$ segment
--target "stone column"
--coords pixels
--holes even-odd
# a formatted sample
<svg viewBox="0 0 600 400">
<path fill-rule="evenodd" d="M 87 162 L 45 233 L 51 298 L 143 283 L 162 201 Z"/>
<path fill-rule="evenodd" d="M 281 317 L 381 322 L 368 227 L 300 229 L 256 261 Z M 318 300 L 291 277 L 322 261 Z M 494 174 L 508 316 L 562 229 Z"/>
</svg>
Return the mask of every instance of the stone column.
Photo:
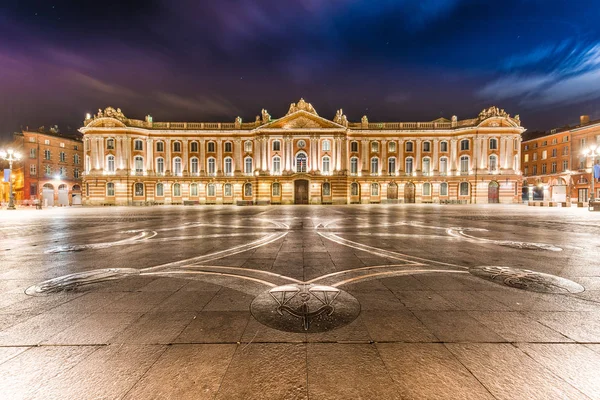
<svg viewBox="0 0 600 400">
<path fill-rule="evenodd" d="M 132 168 L 133 170 L 133 165 L 134 161 L 132 155 L 132 141 L 131 137 L 127 137 L 125 141 L 125 145 L 124 147 L 125 153 L 124 157 L 127 167 L 127 169 L 131 172 Z"/>
<path fill-rule="evenodd" d="M 422 140 L 420 139 L 416 139 L 415 142 L 416 150 L 414 171 L 419 175 L 421 175 L 422 161 L 421 152 L 422 144 Z"/>
<path fill-rule="evenodd" d="M 345 138 L 347 137 L 342 137 L 339 139 L 340 143 L 340 156 L 338 159 L 338 170 L 340 171 L 344 171 L 348 169 L 348 161 L 349 163 L 348 156 L 348 148 L 349 144 L 347 139 Z"/>
<path fill-rule="evenodd" d="M 398 140 L 398 150 L 397 155 L 398 153 L 397 168 L 397 174 L 399 175 L 404 172 L 405 164 L 404 155 L 404 151 L 405 143 L 403 139 Z"/>
<path fill-rule="evenodd" d="M 222 148 L 223 144 L 221 139 L 217 139 L 215 143 L 217 152 L 216 161 L 216 172 L 218 176 L 222 176 L 223 167 L 223 163 Z"/>
<path fill-rule="evenodd" d="M 104 170 L 105 160 L 105 141 L 104 137 L 100 137 L 98 141 L 98 146 L 99 162 L 99 166 L 100 170 Z"/>
<path fill-rule="evenodd" d="M 381 165 L 380 167 L 381 175 L 387 175 L 388 173 L 387 151 L 387 140 L 382 140 L 381 143 L 382 148 L 381 149 Z"/>
<path fill-rule="evenodd" d="M 90 151 L 91 149 L 90 160 L 91 160 L 90 171 L 96 169 L 97 167 L 97 138 L 91 138 L 90 141 Z"/>
<path fill-rule="evenodd" d="M 259 170 L 261 165 L 261 158 L 260 154 L 261 152 L 261 142 L 262 138 L 260 137 L 256 137 L 253 148 L 254 149 L 253 156 L 253 164 L 254 169 Z"/>
<path fill-rule="evenodd" d="M 234 140 L 234 160 L 235 164 L 234 169 L 236 175 L 240 173 L 243 170 L 241 169 L 242 163 L 242 141 L 239 137 Z"/>
<path fill-rule="evenodd" d="M 432 159 L 433 157 L 432 164 L 432 175 L 438 175 L 439 163 L 439 139 L 436 139 L 432 141 L 433 150 L 433 154 Z"/>
<path fill-rule="evenodd" d="M 172 146 L 171 139 L 166 139 L 165 142 L 166 149 L 165 170 L 166 175 L 170 175 L 172 170 Z"/>
<path fill-rule="evenodd" d="M 120 170 L 124 168 L 123 152 L 122 147 L 123 147 L 122 142 L 123 138 L 121 136 L 117 136 L 115 139 L 116 143 L 116 168 Z"/>
<path fill-rule="evenodd" d="M 458 143 L 457 139 L 451 139 L 450 144 L 451 145 L 450 152 L 450 158 L 449 173 L 453 175 L 456 175 L 458 159 L 457 154 L 458 150 L 457 147 L 457 143 Z"/>
<path fill-rule="evenodd" d="M 183 151 L 182 162 L 182 171 L 184 175 L 186 175 L 188 171 L 189 161 L 189 140 L 187 139 L 183 139 L 182 142 Z"/>
<path fill-rule="evenodd" d="M 201 176 L 205 174 L 206 166 L 206 155 L 205 157 L 206 151 L 206 143 L 205 139 L 201 139 L 199 140 L 200 152 L 200 157 L 199 162 L 200 174 Z"/>
<path fill-rule="evenodd" d="M 363 139 L 361 140 L 362 148 L 361 154 L 362 168 L 362 173 L 363 175 L 367 175 L 369 171 L 368 169 L 369 151 L 369 140 L 367 139 Z"/>
<path fill-rule="evenodd" d="M 481 140 L 480 147 L 479 156 L 481 160 L 479 164 L 480 164 L 480 168 L 485 171 L 489 168 L 488 161 L 488 155 L 487 151 L 489 147 L 489 142 L 487 138 L 482 138 Z"/>
<path fill-rule="evenodd" d="M 152 139 L 148 138 L 147 137 L 146 144 L 146 169 L 149 173 L 153 172 L 154 168 L 153 169 L 154 164 L 153 155 L 153 143 Z"/>
</svg>

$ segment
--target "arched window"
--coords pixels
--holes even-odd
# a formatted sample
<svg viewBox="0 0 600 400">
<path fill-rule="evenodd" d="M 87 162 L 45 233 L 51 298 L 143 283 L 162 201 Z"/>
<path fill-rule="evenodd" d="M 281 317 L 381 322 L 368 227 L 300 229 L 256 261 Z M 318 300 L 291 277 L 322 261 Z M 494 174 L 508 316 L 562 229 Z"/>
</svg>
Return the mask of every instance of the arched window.
<svg viewBox="0 0 600 400">
<path fill-rule="evenodd" d="M 173 152 L 181 152 L 181 142 L 180 142 L 177 141 L 173 143 Z"/>
<path fill-rule="evenodd" d="M 463 174 L 468 174 L 469 170 L 469 157 L 467 156 L 461 156 L 460 161 L 460 173 Z"/>
<path fill-rule="evenodd" d="M 134 141 L 134 150 L 137 151 L 142 151 L 143 149 L 143 141 L 138 139 Z"/>
<path fill-rule="evenodd" d="M 329 182 L 324 182 L 322 186 L 322 195 L 325 196 L 330 196 L 331 194 L 331 186 Z"/>
<path fill-rule="evenodd" d="M 198 196 L 198 184 L 196 183 L 192 183 L 190 186 L 190 195 L 193 196 Z"/>
<path fill-rule="evenodd" d="M 233 175 L 233 159 L 230 157 L 226 157 L 224 160 L 224 171 L 227 176 L 229 176 Z"/>
<path fill-rule="evenodd" d="M 447 152 L 448 150 L 448 143 L 447 141 L 443 141 L 441 142 L 440 143 L 440 152 Z"/>
<path fill-rule="evenodd" d="M 144 196 L 144 184 L 140 182 L 138 182 L 134 184 L 134 195 L 140 197 L 140 196 Z"/>
<path fill-rule="evenodd" d="M 490 155 L 489 158 L 488 164 L 489 172 L 492 173 L 498 172 L 497 171 L 498 167 L 497 162 L 497 156 L 495 155 Z"/>
<path fill-rule="evenodd" d="M 330 174 L 330 157 L 326 156 L 325 155 L 322 159 L 322 173 L 325 174 Z"/>
<path fill-rule="evenodd" d="M 113 155 L 109 155 L 108 157 L 107 155 L 107 171 L 111 173 L 115 172 L 115 158 Z"/>
<path fill-rule="evenodd" d="M 388 158 L 388 174 L 393 175 L 395 175 L 396 169 L 396 159 L 395 157 L 392 157 Z"/>
<path fill-rule="evenodd" d="M 281 159 L 279 156 L 275 156 L 272 160 L 272 172 L 274 175 L 278 175 L 281 174 Z"/>
<path fill-rule="evenodd" d="M 156 142 L 156 152 L 164 152 L 164 142 L 160 141 L 158 142 Z"/>
<path fill-rule="evenodd" d="M 296 157 L 296 172 L 306 172 L 307 166 L 307 159 L 306 154 L 302 153 L 298 153 Z"/>
<path fill-rule="evenodd" d="M 281 149 L 281 142 L 278 140 L 276 140 L 272 142 L 272 150 L 275 151 L 280 151 Z"/>
<path fill-rule="evenodd" d="M 244 186 L 244 196 L 248 197 L 252 196 L 252 184 L 250 183 L 245 183 Z"/>
<path fill-rule="evenodd" d="M 489 140 L 489 146 L 490 150 L 497 150 L 498 148 L 498 140 L 493 138 Z"/>
<path fill-rule="evenodd" d="M 431 171 L 431 165 L 430 158 L 428 157 L 424 157 L 422 160 L 422 171 L 423 175 L 428 176 L 430 175 Z"/>
<path fill-rule="evenodd" d="M 109 150 L 111 150 L 115 148 L 114 139 L 110 138 L 111 139 L 107 139 L 106 144 L 106 148 Z"/>
<path fill-rule="evenodd" d="M 164 187 L 163 183 L 157 183 L 156 188 L 156 196 L 159 197 L 163 197 L 164 195 Z"/>
<path fill-rule="evenodd" d="M 245 157 L 245 174 L 252 174 L 253 172 L 253 160 L 251 157 L 247 157 L 246 159 Z"/>
<path fill-rule="evenodd" d="M 354 196 L 358 196 L 359 194 L 359 187 L 358 183 L 354 182 L 352 182 L 351 185 L 351 195 Z"/>
<path fill-rule="evenodd" d="M 396 151 L 396 142 L 392 141 L 390 143 L 389 141 L 388 147 L 388 151 L 393 153 L 394 152 Z"/>
<path fill-rule="evenodd" d="M 215 158 L 211 157 L 207 159 L 207 173 L 210 175 L 215 175 L 216 173 L 216 163 Z"/>
<path fill-rule="evenodd" d="M 448 194 L 448 184 L 446 182 L 442 182 L 440 185 L 440 196 L 447 196 Z"/>
<path fill-rule="evenodd" d="M 281 187 L 280 183 L 276 182 L 272 184 L 272 196 L 273 196 L 277 197 L 281 195 Z"/>
<path fill-rule="evenodd" d="M 356 175 L 358 172 L 358 158 L 356 157 L 352 157 L 350 160 L 350 172 L 352 175 Z"/>
<path fill-rule="evenodd" d="M 461 140 L 460 145 L 460 149 L 461 151 L 465 150 L 469 150 L 469 140 L 467 139 L 463 139 L 465 140 Z"/>
<path fill-rule="evenodd" d="M 193 152 L 198 152 L 198 147 L 199 149 L 198 142 L 193 141 L 195 142 L 191 142 L 190 147 L 190 151 Z"/>
<path fill-rule="evenodd" d="M 405 171 L 407 175 L 412 174 L 413 172 L 413 158 L 411 157 L 407 157 L 405 160 Z"/>
<path fill-rule="evenodd" d="M 91 168 L 91 162 L 90 157 L 91 156 L 87 155 L 85 157 L 85 167 L 86 173 L 89 173 Z"/>
<path fill-rule="evenodd" d="M 331 149 L 331 142 L 328 140 L 323 140 L 322 145 L 322 151 L 330 151 Z"/>
<path fill-rule="evenodd" d="M 371 196 L 379 196 L 379 184 L 374 182 L 374 183 L 371 184 Z"/>
<path fill-rule="evenodd" d="M 233 196 L 232 195 L 232 186 L 230 183 L 226 183 L 223 188 L 224 192 L 224 196 L 229 197 Z"/>
<path fill-rule="evenodd" d="M 358 142 L 356 141 L 352 141 L 351 144 L 351 150 L 349 151 L 354 152 L 358 152 Z"/>
<path fill-rule="evenodd" d="M 215 143 L 211 141 L 212 142 L 208 142 L 207 147 L 207 152 L 215 152 Z"/>
<path fill-rule="evenodd" d="M 215 184 L 211 183 L 210 182 L 207 186 L 207 196 L 210 197 L 215 197 L 216 195 Z"/>
<path fill-rule="evenodd" d="M 423 184 L 423 196 L 431 196 L 431 184 L 427 182 Z"/>
<path fill-rule="evenodd" d="M 246 141 L 244 144 L 244 148 L 245 152 L 252 152 L 252 142 L 250 141 Z"/>
<path fill-rule="evenodd" d="M 409 141 L 405 143 L 405 151 L 408 152 L 413 152 L 413 142 Z"/>
<path fill-rule="evenodd" d="M 178 183 L 176 183 L 172 185 L 173 191 L 173 196 L 176 197 L 180 197 L 181 195 L 181 185 Z"/>
<path fill-rule="evenodd" d="M 379 172 L 379 160 L 377 157 L 373 157 L 372 159 L 371 157 L 371 173 L 372 175 L 380 173 Z"/>
<path fill-rule="evenodd" d="M 443 176 L 447 175 L 448 171 L 448 161 L 447 157 L 441 157 L 439 163 L 439 174 Z"/>
<path fill-rule="evenodd" d="M 378 152 L 379 150 L 379 143 L 375 141 L 374 141 L 372 142 L 371 143 L 371 152 Z"/>
<path fill-rule="evenodd" d="M 134 159 L 134 165 L 136 174 L 140 174 L 143 173 L 143 157 L 139 156 L 136 156 Z"/>
<path fill-rule="evenodd" d="M 427 141 L 426 141 L 424 142 L 423 143 L 423 152 L 430 152 L 431 150 L 431 142 Z"/>
<path fill-rule="evenodd" d="M 469 194 L 469 183 L 467 182 L 461 182 L 460 185 L 459 190 L 460 196 L 468 196 Z"/>
<path fill-rule="evenodd" d="M 228 153 L 232 152 L 232 143 L 230 142 L 225 142 L 224 145 L 224 152 Z"/>
<path fill-rule="evenodd" d="M 173 173 L 178 176 L 182 174 L 182 161 L 180 157 L 175 157 L 173 160 Z"/>
<path fill-rule="evenodd" d="M 190 172 L 193 174 L 198 174 L 199 172 L 199 159 L 195 157 L 192 157 L 190 161 Z"/>
<path fill-rule="evenodd" d="M 108 182 L 106 185 L 106 195 L 111 197 L 115 196 L 115 186 L 113 182 Z"/>
<path fill-rule="evenodd" d="M 156 159 L 156 172 L 159 174 L 164 174 L 164 159 L 161 157 L 160 157 Z"/>
</svg>

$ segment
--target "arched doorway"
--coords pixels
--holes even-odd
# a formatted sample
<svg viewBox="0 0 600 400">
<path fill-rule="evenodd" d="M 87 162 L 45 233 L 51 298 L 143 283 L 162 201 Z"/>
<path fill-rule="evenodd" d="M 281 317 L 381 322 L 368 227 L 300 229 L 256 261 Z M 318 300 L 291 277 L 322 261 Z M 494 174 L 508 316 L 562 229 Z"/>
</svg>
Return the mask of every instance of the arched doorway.
<svg viewBox="0 0 600 400">
<path fill-rule="evenodd" d="M 307 180 L 299 179 L 294 182 L 294 204 L 309 204 L 309 181 Z"/>
<path fill-rule="evenodd" d="M 394 182 L 392 182 L 388 184 L 387 191 L 387 198 L 390 200 L 397 200 L 398 198 L 398 185 Z"/>
<path fill-rule="evenodd" d="M 488 188 L 488 203 L 492 203 L 495 204 L 499 203 L 499 186 L 498 182 L 494 181 L 493 181 L 489 183 Z"/>
<path fill-rule="evenodd" d="M 414 183 L 410 182 L 409 182 L 405 184 L 404 193 L 404 202 L 407 203 L 415 203 L 415 187 Z"/>
<path fill-rule="evenodd" d="M 54 187 L 51 183 L 47 183 L 43 185 L 42 191 L 43 205 L 47 207 L 48 206 L 53 206 L 54 204 Z"/>
</svg>

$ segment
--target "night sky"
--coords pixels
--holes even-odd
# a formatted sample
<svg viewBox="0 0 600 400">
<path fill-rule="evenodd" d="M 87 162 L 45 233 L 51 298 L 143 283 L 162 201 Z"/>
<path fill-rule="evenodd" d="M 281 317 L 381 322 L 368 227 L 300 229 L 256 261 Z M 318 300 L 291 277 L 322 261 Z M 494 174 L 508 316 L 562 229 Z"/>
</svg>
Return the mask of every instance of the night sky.
<svg viewBox="0 0 600 400">
<path fill-rule="evenodd" d="M 58 124 L 62 131 L 79 129 L 86 112 L 93 113 L 107 106 L 120 107 L 127 117 L 142 119 L 148 113 L 157 121 L 233 121 L 237 115 L 250 122 L 265 107 L 276 119 L 301 97 L 312 103 L 321 116 L 331 119 L 340 107 L 352 122 L 367 114 L 370 121 L 426 121 L 455 114 L 461 119 L 475 117 L 482 108 L 496 105 L 522 117 L 523 125 L 531 130 L 545 129 L 576 123 L 580 114 L 590 114 L 593 119 L 600 118 L 600 0 L 523 0 L 519 1 L 447 0 L 221 0 L 201 1 L 151 0 L 124 2 L 111 0 L 93 1 L 19 1 L 5 1 L 0 9 L 0 138 L 8 138 L 13 130 Z"/>
</svg>

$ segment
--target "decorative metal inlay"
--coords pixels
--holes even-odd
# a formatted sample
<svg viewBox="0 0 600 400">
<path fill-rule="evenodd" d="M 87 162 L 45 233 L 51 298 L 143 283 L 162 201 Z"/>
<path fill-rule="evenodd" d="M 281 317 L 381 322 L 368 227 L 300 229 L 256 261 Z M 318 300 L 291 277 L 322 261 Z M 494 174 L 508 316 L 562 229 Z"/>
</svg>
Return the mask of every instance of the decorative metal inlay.
<svg viewBox="0 0 600 400">
<path fill-rule="evenodd" d="M 360 312 L 360 304 L 352 295 L 335 287 L 301 283 L 303 284 L 292 284 L 275 287 L 261 294 L 254 299 L 251 305 L 251 313 L 258 321 L 267 326 L 280 330 L 292 332 L 304 332 L 311 333 L 328 331 L 345 325 L 356 319 Z"/>
<path fill-rule="evenodd" d="M 546 293 L 579 293 L 585 291 L 584 287 L 579 284 L 568 279 L 548 274 L 528 270 L 502 266 L 481 266 L 468 269 L 470 273 L 478 277 L 503 285 L 518 289 Z"/>
</svg>

